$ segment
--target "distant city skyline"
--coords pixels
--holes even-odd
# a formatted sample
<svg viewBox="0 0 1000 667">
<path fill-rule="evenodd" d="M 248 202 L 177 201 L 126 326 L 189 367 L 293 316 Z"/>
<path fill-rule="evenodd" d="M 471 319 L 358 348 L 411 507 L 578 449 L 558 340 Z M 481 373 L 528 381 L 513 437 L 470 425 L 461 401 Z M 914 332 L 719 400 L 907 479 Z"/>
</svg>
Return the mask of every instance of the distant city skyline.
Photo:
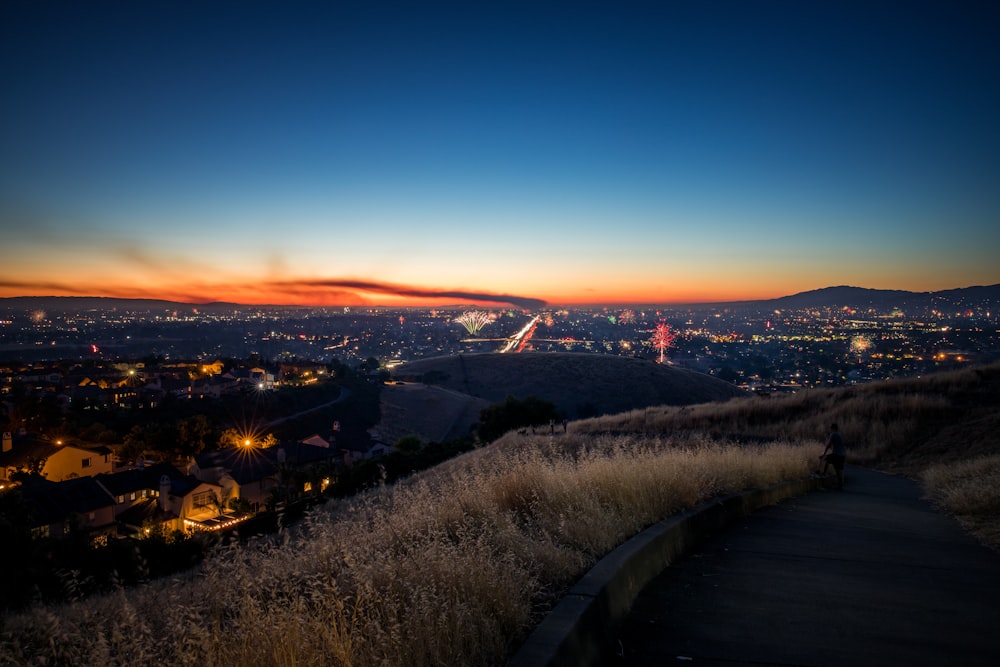
<svg viewBox="0 0 1000 667">
<path fill-rule="evenodd" d="M 1000 283 L 1000 8 L 994 2 L 675 2 L 566 5 L 562 3 L 367 4 L 351 7 L 257 2 L 65 3 L 40 1 L 0 7 L 0 63 L 6 100 L 0 107 L 0 296 L 65 295 L 295 305 L 434 305 L 452 303 L 566 304 L 697 303 L 766 299 L 837 285 L 922 292 Z"/>
</svg>

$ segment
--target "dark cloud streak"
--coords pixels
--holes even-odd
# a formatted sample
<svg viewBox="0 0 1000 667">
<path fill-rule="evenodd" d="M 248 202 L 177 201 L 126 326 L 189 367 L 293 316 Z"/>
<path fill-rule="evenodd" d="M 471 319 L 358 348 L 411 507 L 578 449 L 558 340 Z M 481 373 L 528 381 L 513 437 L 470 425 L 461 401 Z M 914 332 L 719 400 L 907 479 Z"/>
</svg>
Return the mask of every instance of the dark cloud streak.
<svg viewBox="0 0 1000 667">
<path fill-rule="evenodd" d="M 293 281 L 269 283 L 277 287 L 300 287 L 352 289 L 369 292 L 416 298 L 464 299 L 478 302 L 507 303 L 528 310 L 540 308 L 547 303 L 541 299 L 505 294 L 496 294 L 458 290 L 440 290 L 360 280 L 297 280 Z"/>
<path fill-rule="evenodd" d="M 322 301 L 329 305 L 332 290 L 347 302 L 359 296 L 346 290 L 411 298 L 436 299 L 451 299 L 512 305 L 527 310 L 538 309 L 546 304 L 545 300 L 522 296 L 458 290 L 443 290 L 354 279 L 304 279 L 241 284 L 194 284 L 169 281 L 157 290 L 133 286 L 100 286 L 49 281 L 22 281 L 0 277 L 0 289 L 14 290 L 35 295 L 54 294 L 84 296 L 104 296 L 112 298 L 148 298 L 172 300 L 194 303 L 205 303 L 221 300 L 231 300 L 234 294 L 246 294 L 249 287 L 258 295 L 281 293 L 307 302 L 322 291 Z"/>
</svg>

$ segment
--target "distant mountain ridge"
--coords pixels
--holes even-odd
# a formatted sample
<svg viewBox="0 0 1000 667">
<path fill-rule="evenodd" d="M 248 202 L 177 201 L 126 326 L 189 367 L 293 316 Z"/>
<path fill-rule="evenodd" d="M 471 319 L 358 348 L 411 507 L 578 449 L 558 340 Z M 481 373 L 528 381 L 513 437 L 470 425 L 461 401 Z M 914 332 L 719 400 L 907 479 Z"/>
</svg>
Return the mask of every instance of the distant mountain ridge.
<svg viewBox="0 0 1000 667">
<path fill-rule="evenodd" d="M 767 300 L 754 300 L 726 303 L 685 304 L 689 306 L 769 307 L 794 309 L 798 308 L 846 306 L 859 307 L 894 308 L 967 307 L 976 304 L 1000 303 L 1000 283 L 992 285 L 967 287 L 931 292 L 918 292 L 864 288 L 851 286 L 832 286 Z M 11 309 L 81 311 L 99 309 L 117 309 L 134 311 L 173 310 L 189 312 L 221 312 L 250 308 L 273 309 L 309 309 L 311 306 L 274 304 L 244 304 L 225 302 L 190 303 L 156 299 L 141 299 L 87 296 L 22 296 L 18 297 L 0 297 L 0 308 Z"/>
<path fill-rule="evenodd" d="M 894 308 L 908 309 L 917 308 L 967 308 L 977 304 L 992 303 L 1000 305 L 1000 284 L 986 286 L 976 286 L 932 292 L 913 292 L 902 290 L 883 290 L 844 286 L 829 287 L 764 301 L 744 302 L 744 305 L 756 304 L 791 309 L 815 307 L 835 307 L 844 306 L 860 308 L 871 307 L 883 309 Z"/>
</svg>

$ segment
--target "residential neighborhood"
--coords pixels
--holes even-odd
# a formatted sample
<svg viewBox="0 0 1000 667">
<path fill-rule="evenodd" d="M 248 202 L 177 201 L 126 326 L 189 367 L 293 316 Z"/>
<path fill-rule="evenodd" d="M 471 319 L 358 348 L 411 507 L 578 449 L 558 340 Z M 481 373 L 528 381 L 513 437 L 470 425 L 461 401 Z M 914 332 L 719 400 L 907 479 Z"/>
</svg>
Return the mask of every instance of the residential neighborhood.
<svg viewBox="0 0 1000 667">
<path fill-rule="evenodd" d="M 167 533 L 226 529 L 282 500 L 319 494 L 327 488 L 342 468 L 366 457 L 384 456 L 391 448 L 379 442 L 361 452 L 355 448 L 339 449 L 318 444 L 315 440 L 261 448 L 246 448 L 206 451 L 188 460 L 183 470 L 170 463 L 139 462 L 136 466 L 116 463 L 107 447 L 52 443 L 27 436 L 17 437 L 4 433 L 5 448 L 0 459 L 3 487 L 17 483 L 18 473 L 39 461 L 39 475 L 25 477 L 21 494 L 34 512 L 32 529 L 38 536 L 59 537 L 73 529 L 87 532 L 95 544 L 106 544 L 109 538 L 140 537 L 158 531 Z"/>
<path fill-rule="evenodd" d="M 0 366 L 1 416 L 5 418 L 0 455 L 0 492 L 18 487 L 32 536 L 51 539 L 84 534 L 92 546 L 103 546 L 114 540 L 225 531 L 260 513 L 284 507 L 286 503 L 318 496 L 360 461 L 386 454 L 392 449 L 335 409 L 350 393 L 336 386 L 312 401 L 326 401 L 311 407 L 298 399 L 287 409 L 274 397 L 294 394 L 295 386 L 315 389 L 321 380 L 332 381 L 330 368 L 311 362 L 274 365 L 207 363 L 28 364 Z M 220 424 L 235 407 L 261 410 L 252 424 Z M 317 423 L 328 422 L 324 429 L 294 438 L 301 424 L 288 425 L 300 414 Z M 268 431 L 268 425 L 284 429 L 280 439 Z M 61 430 L 77 432 L 77 437 L 54 435 Z"/>
</svg>

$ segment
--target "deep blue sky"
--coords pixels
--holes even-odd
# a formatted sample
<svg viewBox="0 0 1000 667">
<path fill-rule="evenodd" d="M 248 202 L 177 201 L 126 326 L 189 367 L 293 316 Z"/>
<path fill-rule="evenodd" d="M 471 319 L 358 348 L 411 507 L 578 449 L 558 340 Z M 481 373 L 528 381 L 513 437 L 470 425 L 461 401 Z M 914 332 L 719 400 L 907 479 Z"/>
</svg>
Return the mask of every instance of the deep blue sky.
<svg viewBox="0 0 1000 667">
<path fill-rule="evenodd" d="M 0 290 L 3 294 L 102 293 L 212 299 L 392 302 L 394 286 L 531 296 L 556 301 L 667 301 L 767 297 L 836 284 L 925 291 L 1000 281 L 1000 2 L 694 2 L 563 4 L 467 2 L 432 7 L 378 2 L 329 7 L 300 3 L 12 2 L 0 8 L 0 63 L 5 101 L 0 106 Z M 384 291 L 330 286 L 358 279 L 388 283 Z"/>
</svg>

